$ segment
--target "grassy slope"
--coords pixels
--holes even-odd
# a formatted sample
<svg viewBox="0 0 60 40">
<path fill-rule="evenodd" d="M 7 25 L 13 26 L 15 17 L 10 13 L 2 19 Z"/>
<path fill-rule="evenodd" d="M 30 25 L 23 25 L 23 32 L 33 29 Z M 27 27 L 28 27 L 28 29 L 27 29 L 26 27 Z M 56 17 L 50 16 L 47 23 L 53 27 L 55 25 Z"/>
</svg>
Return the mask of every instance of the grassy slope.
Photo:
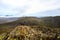
<svg viewBox="0 0 60 40">
<path fill-rule="evenodd" d="M 6 35 L 7 31 L 9 33 L 13 30 L 14 30 L 15 27 L 19 28 L 16 26 L 26 25 L 26 26 L 31 27 L 31 28 L 36 30 L 38 34 L 39 33 L 41 32 L 46 35 L 45 36 L 47 35 L 49 36 L 53 35 L 51 36 L 55 36 L 55 34 L 58 34 L 60 36 L 59 32 L 60 34 L 60 24 L 59 26 L 60 20 L 59 22 L 60 18 L 60 17 L 49 17 L 41 18 L 29 17 L 23 17 L 18 20 L 10 23 L 0 24 L 0 34 L 5 33 L 2 35 Z M 51 25 L 53 24 L 57 24 L 58 25 Z M 54 21 L 53 23 L 51 22 Z M 53 19 L 53 20 L 52 21 L 52 19 Z M 56 22 L 57 23 L 55 23 L 55 22 Z M 18 31 L 19 31 L 19 30 L 18 29 Z M 16 32 L 16 31 L 15 30 L 15 32 Z M 1 38 L 1 37 L 0 36 L 0 38 Z M 23 27 L 24 27 L 24 26 L 23 26 Z"/>
<path fill-rule="evenodd" d="M 18 20 L 10 23 L 0 24 L 0 31 L 1 29 L 0 33 L 8 32 L 8 29 L 10 31 L 16 27 L 16 26 L 21 25 L 23 25 L 34 26 L 38 26 L 36 28 L 42 27 L 42 30 L 44 28 L 48 29 L 46 28 L 53 29 L 51 28 L 58 30 L 60 29 L 59 26 L 60 28 L 60 23 L 59 19 L 60 21 L 60 16 L 55 16 L 57 17 L 46 17 L 42 18 L 32 17 L 22 17 Z"/>
<path fill-rule="evenodd" d="M 43 28 L 45 30 L 45 33 L 43 32 L 43 30 L 39 30 L 39 31 L 36 29 L 35 28 L 32 28 L 33 26 L 26 26 L 24 25 L 23 27 L 21 24 L 20 26 L 16 26 L 16 28 L 13 29 L 12 31 L 9 32 L 9 33 L 4 33 L 0 35 L 0 40 L 52 40 L 55 39 L 58 40 L 59 38 L 55 38 L 56 35 L 53 33 L 52 32 L 49 32 L 49 30 L 51 30 L 50 28 L 48 31 L 46 30 L 46 28 Z M 60 36 L 57 36 L 57 37 L 60 37 Z M 47 31 L 47 34 L 46 31 Z M 34 26 L 35 27 L 35 26 Z M 36 26 L 37 27 L 37 26 Z M 48 29 L 48 28 L 47 28 Z M 48 32 L 49 32 L 49 33 Z M 51 33 L 51 34 L 50 34 Z"/>
</svg>

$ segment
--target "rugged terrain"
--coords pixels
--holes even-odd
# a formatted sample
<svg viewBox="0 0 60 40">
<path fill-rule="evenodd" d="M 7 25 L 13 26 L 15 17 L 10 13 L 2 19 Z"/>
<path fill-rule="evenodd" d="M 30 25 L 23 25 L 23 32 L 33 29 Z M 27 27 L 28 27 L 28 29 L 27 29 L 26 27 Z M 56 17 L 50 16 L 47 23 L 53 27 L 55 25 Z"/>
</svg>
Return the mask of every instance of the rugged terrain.
<svg viewBox="0 0 60 40">
<path fill-rule="evenodd" d="M 57 16 L 53 17 L 45 17 L 41 18 L 33 17 L 22 17 L 18 20 L 12 22 L 1 24 L 0 25 L 0 31 L 1 29 L 0 34 L 0 40 L 60 40 L 60 23 L 59 19 L 60 21 L 60 16 Z"/>
</svg>

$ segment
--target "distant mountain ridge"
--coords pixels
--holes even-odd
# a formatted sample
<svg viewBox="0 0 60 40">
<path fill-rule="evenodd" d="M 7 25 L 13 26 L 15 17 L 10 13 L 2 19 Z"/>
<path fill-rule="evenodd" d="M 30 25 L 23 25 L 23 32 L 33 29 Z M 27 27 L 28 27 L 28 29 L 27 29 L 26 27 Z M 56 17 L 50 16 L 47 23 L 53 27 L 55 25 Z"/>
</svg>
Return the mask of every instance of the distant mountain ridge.
<svg viewBox="0 0 60 40">
<path fill-rule="evenodd" d="M 0 22 L 1 20 L 0 24 L 3 23 L 5 23 L 15 25 L 40 25 L 44 26 L 42 25 L 49 27 L 60 27 L 60 16 L 56 16 L 52 17 L 53 16 L 49 17 L 40 17 L 42 18 L 34 17 L 23 17 L 11 18 L 3 18 L 5 19 L 1 18 L 0 17 Z"/>
<path fill-rule="evenodd" d="M 5 23 L 6 23 L 18 20 L 20 18 L 16 17 L 7 18 L 5 17 L 0 17 L 0 24 Z"/>
</svg>

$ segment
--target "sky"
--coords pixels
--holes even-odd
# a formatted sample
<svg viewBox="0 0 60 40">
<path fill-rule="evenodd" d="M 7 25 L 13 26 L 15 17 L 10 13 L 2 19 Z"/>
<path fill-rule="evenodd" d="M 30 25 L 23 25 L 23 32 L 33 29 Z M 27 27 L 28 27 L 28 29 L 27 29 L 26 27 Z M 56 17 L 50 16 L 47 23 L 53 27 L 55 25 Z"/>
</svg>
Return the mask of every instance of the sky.
<svg viewBox="0 0 60 40">
<path fill-rule="evenodd" d="M 14 17 L 15 16 L 17 17 L 20 16 L 18 17 L 23 16 L 49 16 L 60 15 L 60 0 L 0 0 L 0 16 L 5 17 L 5 15 L 9 15 Z"/>
</svg>

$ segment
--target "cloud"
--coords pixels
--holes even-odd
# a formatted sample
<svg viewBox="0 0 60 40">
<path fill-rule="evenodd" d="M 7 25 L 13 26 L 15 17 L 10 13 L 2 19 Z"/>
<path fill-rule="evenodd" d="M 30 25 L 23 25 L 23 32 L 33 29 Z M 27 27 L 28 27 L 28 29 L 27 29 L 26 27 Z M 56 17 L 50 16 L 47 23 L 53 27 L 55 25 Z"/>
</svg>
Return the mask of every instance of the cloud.
<svg viewBox="0 0 60 40">
<path fill-rule="evenodd" d="M 11 14 L 17 16 L 19 15 L 20 16 L 32 14 L 40 12 L 49 11 L 47 10 L 52 10 L 60 8 L 60 0 L 0 0 L 0 14 L 3 15 L 2 13 L 10 15 L 8 14 Z"/>
<path fill-rule="evenodd" d="M 55 8 L 60 8 L 60 3 L 55 2 L 58 0 L 49 0 L 51 1 L 45 0 L 46 1 L 42 0 L 44 1 L 40 0 L 40 3 L 38 0 L 34 0 L 30 2 L 30 8 L 25 12 L 28 13 L 33 13 L 41 11 L 40 12 L 42 11 L 49 10 L 57 9 Z"/>
<path fill-rule="evenodd" d="M 7 15 L 11 14 L 17 16 L 14 14 L 16 14 L 19 15 L 17 14 L 21 15 L 28 7 L 27 3 L 26 5 L 27 1 L 28 0 L 0 0 L 0 14 L 2 15 L 4 15 L 9 14 Z M 2 14 L 2 13 L 3 13 L 4 14 Z"/>
<path fill-rule="evenodd" d="M 26 15 L 29 16 L 35 16 L 40 17 L 51 16 L 60 16 L 60 9 L 53 9 L 55 10 L 50 10 L 42 12 L 40 12 L 32 14 Z"/>
</svg>

